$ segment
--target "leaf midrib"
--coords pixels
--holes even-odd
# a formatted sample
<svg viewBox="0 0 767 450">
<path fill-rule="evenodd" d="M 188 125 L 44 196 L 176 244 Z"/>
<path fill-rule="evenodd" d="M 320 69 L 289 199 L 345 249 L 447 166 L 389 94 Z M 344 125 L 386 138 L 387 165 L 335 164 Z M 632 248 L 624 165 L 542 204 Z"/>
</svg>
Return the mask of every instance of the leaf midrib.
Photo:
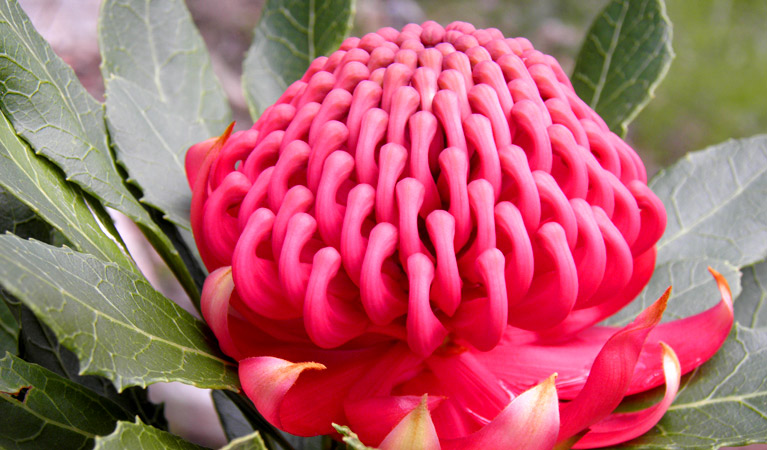
<svg viewBox="0 0 767 450">
<path fill-rule="evenodd" d="M 627 2 L 623 2 L 623 8 L 619 17 L 616 21 L 616 25 L 614 29 L 610 44 L 607 51 L 605 53 L 605 60 L 599 78 L 595 87 L 594 94 L 589 106 L 593 109 L 596 109 L 600 99 L 602 91 L 606 83 L 607 74 L 612 62 L 612 57 L 617 46 L 622 28 L 629 6 Z"/>
</svg>

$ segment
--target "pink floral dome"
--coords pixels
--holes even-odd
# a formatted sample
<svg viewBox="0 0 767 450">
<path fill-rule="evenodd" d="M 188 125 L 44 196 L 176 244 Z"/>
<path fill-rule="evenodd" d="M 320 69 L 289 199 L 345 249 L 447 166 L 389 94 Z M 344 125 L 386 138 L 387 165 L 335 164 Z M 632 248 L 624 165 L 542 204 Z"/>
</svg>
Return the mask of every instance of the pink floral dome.
<svg viewBox="0 0 767 450">
<path fill-rule="evenodd" d="M 687 321 L 715 327 L 712 334 L 694 340 L 659 322 L 667 295 L 623 329 L 593 326 L 631 302 L 647 284 L 655 264 L 655 245 L 667 225 L 664 206 L 648 187 L 645 168 L 638 155 L 578 97 L 556 59 L 537 51 L 525 38 L 505 38 L 497 29 L 477 30 L 471 24 L 426 22 L 347 39 L 336 53 L 314 60 L 309 68 L 249 130 L 225 134 L 190 148 L 186 168 L 193 192 L 192 227 L 200 253 L 210 273 L 203 292 L 202 311 L 227 355 L 239 360 L 243 388 L 267 420 L 283 430 L 300 435 L 332 434 L 331 422 L 350 425 L 366 444 L 400 449 L 410 425 L 424 426 L 423 448 L 509 448 L 508 438 L 526 448 L 547 448 L 591 428 L 578 445 L 590 447 L 620 442 L 641 434 L 657 422 L 675 394 L 674 378 L 707 360 L 724 341 L 732 321 L 731 305 L 721 277 L 722 304 Z M 666 379 L 668 398 L 620 429 L 611 413 L 624 396 L 663 384 Z M 523 425 L 518 436 L 507 430 Z"/>
</svg>

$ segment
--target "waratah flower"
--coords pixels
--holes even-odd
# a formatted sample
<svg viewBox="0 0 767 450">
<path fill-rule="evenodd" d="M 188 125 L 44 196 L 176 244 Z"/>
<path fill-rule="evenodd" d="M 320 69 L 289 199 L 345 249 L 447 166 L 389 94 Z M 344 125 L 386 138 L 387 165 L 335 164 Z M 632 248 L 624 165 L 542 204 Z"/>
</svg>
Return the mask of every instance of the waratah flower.
<svg viewBox="0 0 767 450">
<path fill-rule="evenodd" d="M 722 344 L 734 320 L 726 281 L 714 272 L 723 299 L 716 307 L 686 319 L 659 324 L 669 292 L 622 329 L 595 325 L 632 301 L 649 281 L 655 263 L 655 245 L 667 224 L 664 206 L 646 185 L 646 171 L 639 157 L 578 97 L 556 59 L 535 50 L 525 38 L 506 38 L 496 29 L 479 30 L 460 21 L 445 27 L 427 21 L 347 39 L 336 53 L 314 60 L 309 68 L 249 130 L 224 135 L 193 146 L 187 154 L 187 173 L 193 192 L 191 219 L 199 251 L 210 273 L 203 290 L 201 309 L 225 353 L 238 360 L 242 387 L 268 422 L 285 431 L 304 436 L 334 433 L 330 423 L 348 424 L 366 444 L 389 448 L 550 448 L 558 442 L 578 440 L 576 447 L 588 448 L 624 442 L 649 430 L 666 411 L 678 390 L 680 376 L 708 360 Z M 639 412 L 613 413 L 623 397 L 665 384 L 666 394 L 659 403 Z"/>
</svg>

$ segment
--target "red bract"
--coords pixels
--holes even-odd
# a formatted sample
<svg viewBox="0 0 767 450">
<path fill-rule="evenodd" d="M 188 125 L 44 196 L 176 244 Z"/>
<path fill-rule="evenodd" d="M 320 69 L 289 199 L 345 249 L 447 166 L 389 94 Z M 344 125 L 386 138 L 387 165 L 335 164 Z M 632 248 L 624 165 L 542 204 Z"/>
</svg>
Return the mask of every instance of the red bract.
<svg viewBox="0 0 767 450">
<path fill-rule="evenodd" d="M 645 168 L 637 155 L 578 97 L 556 60 L 537 51 L 523 38 L 507 39 L 496 29 L 480 30 L 458 21 L 444 28 L 432 21 L 347 39 L 336 53 L 318 59 L 249 130 L 221 136 L 190 148 L 186 168 L 193 191 L 192 226 L 201 256 L 210 271 L 202 296 L 202 312 L 226 353 L 239 361 L 242 387 L 268 421 L 289 433 L 306 436 L 332 433 L 331 422 L 350 425 L 367 444 L 390 448 L 550 448 L 558 442 L 580 439 L 576 445 L 585 448 L 620 443 L 646 432 L 659 420 L 675 396 L 681 375 L 709 359 L 725 340 L 733 320 L 730 295 L 724 279 L 714 272 L 723 298 L 717 306 L 694 317 L 659 325 L 669 292 L 623 329 L 594 326 L 633 300 L 649 280 L 655 263 L 655 247 L 667 223 L 663 205 L 647 186 Z M 624 397 L 665 383 L 667 392 L 661 403 L 637 413 L 612 413 Z"/>
</svg>

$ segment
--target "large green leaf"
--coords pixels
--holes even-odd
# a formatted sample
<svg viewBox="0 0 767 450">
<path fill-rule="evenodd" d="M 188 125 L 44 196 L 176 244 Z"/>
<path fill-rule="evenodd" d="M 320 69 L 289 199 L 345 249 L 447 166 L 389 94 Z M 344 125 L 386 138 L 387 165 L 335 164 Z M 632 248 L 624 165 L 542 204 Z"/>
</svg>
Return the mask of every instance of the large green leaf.
<svg viewBox="0 0 767 450">
<path fill-rule="evenodd" d="M 7 353 L 0 361 L 0 447 L 8 449 L 28 449 L 55 448 L 64 450 L 90 447 L 96 435 L 110 433 L 115 427 L 116 421 L 130 418 L 119 406 L 85 388 L 39 366 L 26 362 Z"/>
<path fill-rule="evenodd" d="M 3 221 L 1 230 L 13 232 L 24 237 L 34 237 L 43 241 L 49 233 L 44 229 L 52 227 L 66 237 L 70 245 L 80 251 L 89 253 L 104 260 L 117 262 L 127 268 L 134 267 L 133 261 L 127 253 L 111 223 L 100 214 L 101 206 L 89 200 L 78 187 L 64 181 L 61 172 L 47 160 L 36 155 L 19 139 L 4 115 L 0 112 L 0 186 L 6 189 L 2 196 Z M 9 193 L 16 197 L 19 202 L 7 198 Z M 37 216 L 45 220 L 47 224 L 39 220 Z"/>
<path fill-rule="evenodd" d="M 50 225 L 41 219 L 27 206 L 2 187 L 3 178 L 0 178 L 0 235 L 9 232 L 24 238 L 33 238 L 50 243 L 57 241 L 67 242 L 62 235 Z M 14 355 L 19 355 L 19 339 L 21 332 L 21 304 L 7 293 L 0 286 L 0 356 L 8 352 Z M 9 166 L 10 165 L 0 165 L 0 173 Z M 5 151 L 5 147 L 0 144 L 0 154 Z M 0 136 L 3 130 L 0 126 Z"/>
<path fill-rule="evenodd" d="M 744 139 L 728 141 L 688 155 L 668 169 L 662 171 L 650 182 L 650 187 L 665 204 L 668 214 L 668 226 L 658 245 L 658 264 L 679 259 L 709 257 L 726 260 L 738 267 L 750 265 L 767 257 L 767 204 L 764 200 L 767 195 L 767 136 L 758 136 Z"/>
<path fill-rule="evenodd" d="M 204 448 L 184 440 L 175 435 L 144 424 L 139 421 L 135 423 L 124 421 L 120 421 L 113 433 L 107 436 L 100 436 L 96 438 L 94 450 L 121 450 L 125 449 L 162 450 L 204 450 Z"/>
<path fill-rule="evenodd" d="M 156 426 L 166 426 L 161 406 L 154 405 L 149 401 L 145 390 L 137 387 L 130 388 L 119 395 L 110 381 L 102 377 L 79 375 L 79 362 L 74 354 L 60 345 L 52 331 L 46 326 L 38 321 L 31 311 L 0 288 L 0 356 L 8 351 L 31 363 L 35 363 L 57 374 L 86 387 L 98 394 L 113 401 L 124 409 L 126 417 L 140 416 L 143 420 Z M 33 238 L 55 245 L 65 244 L 72 245 L 60 232 L 41 219 L 29 208 L 0 187 L 0 234 L 9 231 L 20 237 Z M 42 199 L 58 198 L 57 202 L 48 201 L 47 205 L 56 208 L 68 206 L 63 203 L 71 199 L 61 197 L 60 190 L 55 189 L 47 192 L 39 191 Z M 73 185 L 62 182 L 58 187 L 66 193 L 74 192 L 73 205 L 82 204 Z M 40 161 L 43 167 L 50 167 L 49 163 L 34 155 L 25 147 L 30 159 Z M 25 189 L 19 189 L 22 195 L 28 194 L 35 189 L 26 189 L 31 186 L 23 186 Z M 9 164 L 2 169 L 22 167 Z M 56 178 L 51 180 L 51 185 L 56 186 Z M 89 212 L 83 220 L 91 216 Z M 72 226 L 80 226 L 77 222 Z M 97 237 L 107 235 L 97 234 Z"/>
<path fill-rule="evenodd" d="M 666 14 L 664 0 L 612 0 L 595 20 L 588 32 L 577 58 L 571 81 L 577 94 L 597 112 L 614 132 L 623 135 L 628 125 L 654 95 L 654 91 L 667 72 L 674 55 L 671 45 L 672 26 Z"/>
<path fill-rule="evenodd" d="M 767 364 L 767 333 L 763 330 L 753 330 L 736 324 L 730 336 L 718 353 L 707 363 L 697 369 L 685 380 L 674 402 L 657 426 L 646 434 L 626 444 L 626 448 L 649 449 L 717 449 L 721 447 L 767 442 L 767 381 L 764 376 L 764 368 Z"/>
<path fill-rule="evenodd" d="M 268 450 L 258 431 L 253 432 L 253 433 L 234 439 L 225 446 L 220 449 L 222 450 Z"/>
<path fill-rule="evenodd" d="M 44 155 L 62 169 L 67 179 L 101 200 L 104 204 L 125 214 L 136 222 L 169 265 L 193 298 L 197 297 L 197 288 L 188 270 L 171 242 L 124 184 L 110 153 L 104 119 L 104 108 L 90 96 L 79 82 L 72 69 L 63 62 L 36 31 L 15 0 L 0 1 L 0 34 L 4 37 L 0 41 L 0 106 L 20 136 L 29 143 L 36 153 Z"/>
<path fill-rule="evenodd" d="M 259 22 L 254 32 L 253 42 L 243 64 L 243 85 L 245 96 L 251 115 L 254 120 L 269 106 L 275 102 L 286 88 L 293 82 L 301 78 L 312 60 L 335 50 L 350 31 L 355 9 L 354 0 L 330 0 L 326 1 L 312 0 L 267 0 L 262 10 Z"/>
<path fill-rule="evenodd" d="M 0 280 L 13 295 L 21 300 L 54 331 L 61 343 L 79 357 L 82 374 L 102 375 L 111 380 L 119 390 L 135 385 L 142 386 L 162 381 L 176 381 L 207 388 L 238 389 L 237 377 L 232 365 L 212 348 L 211 338 L 205 327 L 188 313 L 153 289 L 144 278 L 113 264 L 64 248 L 57 248 L 33 241 L 26 241 L 11 235 L 0 236 Z"/>
<path fill-rule="evenodd" d="M 79 375 L 79 362 L 75 354 L 62 346 L 51 329 L 35 317 L 31 310 L 19 303 L 19 322 L 21 326 L 19 337 L 19 357 L 30 363 L 34 363 L 59 375 L 71 381 L 75 382 L 112 401 L 123 409 L 126 417 L 133 417 L 138 416 L 145 422 L 163 428 L 167 427 L 163 412 L 163 407 L 150 402 L 145 389 L 138 387 L 131 387 L 118 394 L 112 383 L 104 377 L 91 375 Z"/>
<path fill-rule="evenodd" d="M 131 180 L 143 190 L 142 202 L 151 205 L 164 213 L 168 220 L 190 233 L 189 212 L 191 194 L 184 172 L 185 151 L 193 144 L 222 133 L 231 120 L 231 114 L 224 91 L 214 75 L 208 53 L 187 9 L 182 0 L 148 2 L 143 0 L 106 0 L 101 7 L 99 38 L 102 59 L 102 72 L 105 80 L 107 123 L 118 160 L 127 168 Z"/>
<path fill-rule="evenodd" d="M 741 295 L 737 297 L 735 312 L 735 317 L 737 321 L 746 326 L 753 328 L 763 329 L 767 328 L 767 294 L 767 262 L 762 262 L 743 269 L 742 287 L 743 289 Z"/>
</svg>

